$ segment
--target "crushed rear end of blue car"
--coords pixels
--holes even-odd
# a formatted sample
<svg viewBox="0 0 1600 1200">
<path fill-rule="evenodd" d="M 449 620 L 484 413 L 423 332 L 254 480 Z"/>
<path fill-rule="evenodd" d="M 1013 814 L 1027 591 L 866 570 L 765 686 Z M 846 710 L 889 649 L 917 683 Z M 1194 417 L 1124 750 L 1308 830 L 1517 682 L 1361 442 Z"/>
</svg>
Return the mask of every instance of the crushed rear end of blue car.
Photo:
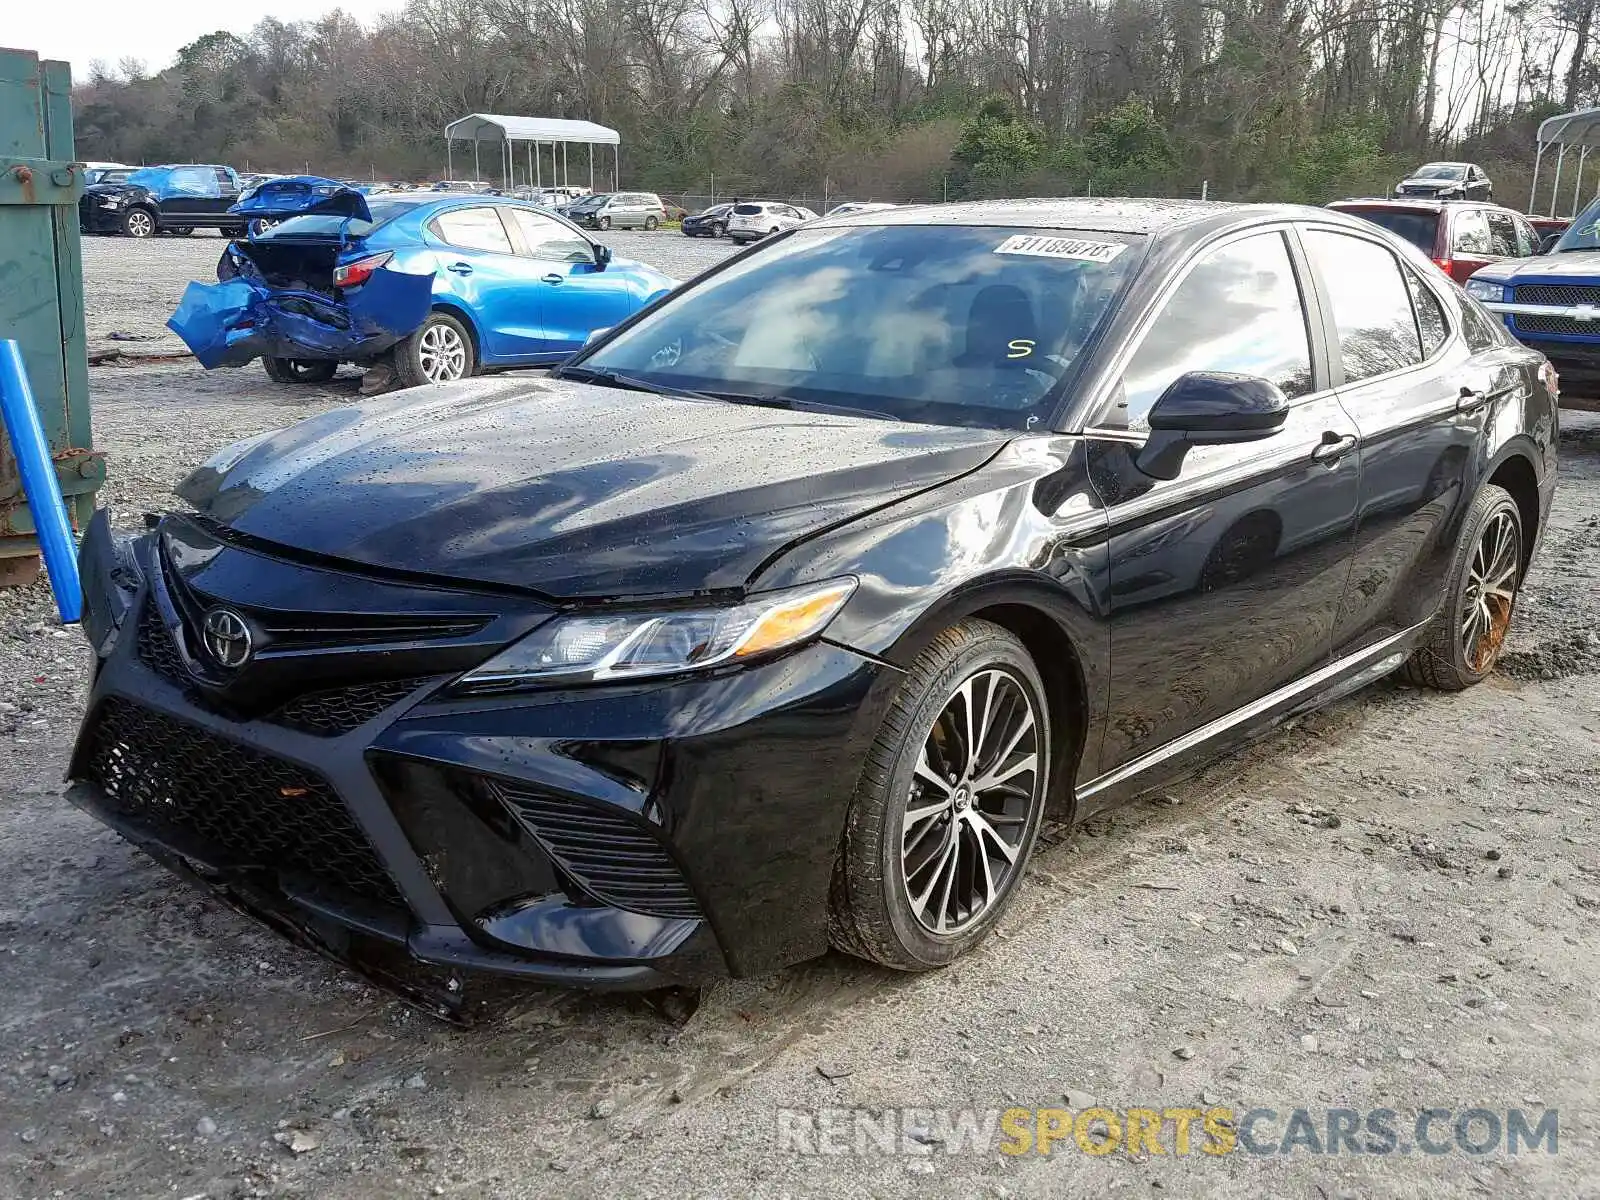
<svg viewBox="0 0 1600 1200">
<path fill-rule="evenodd" d="M 241 366 L 256 358 L 366 362 L 384 353 L 420 326 L 430 309 L 433 277 L 388 269 L 386 254 L 355 264 L 345 262 L 373 224 L 364 196 L 351 187 L 315 176 L 268 181 L 249 191 L 231 211 L 250 219 L 255 229 L 248 237 L 230 243 L 218 262 L 218 284 L 190 283 L 168 324 L 205 368 Z M 323 220 L 294 232 L 256 225 L 314 216 Z"/>
</svg>

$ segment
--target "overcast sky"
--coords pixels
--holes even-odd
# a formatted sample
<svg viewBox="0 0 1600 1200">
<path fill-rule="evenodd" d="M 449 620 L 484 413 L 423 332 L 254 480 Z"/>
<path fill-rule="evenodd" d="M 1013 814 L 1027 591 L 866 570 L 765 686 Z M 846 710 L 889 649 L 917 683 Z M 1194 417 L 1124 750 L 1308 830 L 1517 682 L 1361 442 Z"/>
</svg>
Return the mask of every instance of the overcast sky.
<svg viewBox="0 0 1600 1200">
<path fill-rule="evenodd" d="M 202 35 L 220 29 L 243 35 L 267 12 L 286 23 L 315 17 L 337 7 L 366 22 L 377 14 L 402 8 L 403 0 L 276 0 L 268 7 L 220 4 L 212 0 L 158 0 L 141 4 L 118 0 L 0 0 L 5 15 L 0 20 L 0 44 L 38 52 L 42 57 L 70 61 L 75 79 L 86 77 L 90 62 L 98 58 L 113 67 L 126 56 L 143 60 L 152 73 L 171 64 L 179 48 Z"/>
</svg>

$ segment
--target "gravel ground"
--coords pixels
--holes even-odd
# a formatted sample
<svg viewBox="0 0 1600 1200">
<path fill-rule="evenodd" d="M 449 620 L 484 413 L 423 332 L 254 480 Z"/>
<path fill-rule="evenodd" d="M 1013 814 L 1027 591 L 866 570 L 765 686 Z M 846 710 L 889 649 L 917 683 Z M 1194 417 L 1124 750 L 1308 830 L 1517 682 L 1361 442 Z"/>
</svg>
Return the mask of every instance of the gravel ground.
<svg viewBox="0 0 1600 1200">
<path fill-rule="evenodd" d="M 1600 417 L 1571 416 L 1562 435 L 1563 482 L 1502 673 L 1474 691 L 1447 697 L 1382 683 L 1212 767 L 1199 778 L 1076 831 L 1052 830 L 1011 913 L 981 951 L 942 973 L 908 978 L 837 957 L 705 991 L 695 1012 L 658 1010 L 642 999 L 520 990 L 471 1031 L 436 1023 L 270 935 L 166 874 L 59 798 L 88 658 L 76 635 L 54 622 L 43 586 L 0 593 L 0 1188 L 5 1197 L 834 1196 L 1178 1195 L 1336 1197 L 1597 1196 L 1596 1083 L 1600 757 L 1600 588 Z M 1259 1139 L 1276 1141 L 1292 1108 L 1389 1108 L 1406 1115 L 1421 1108 L 1560 1109 L 1559 1153 L 1204 1155 L 1125 1154 L 956 1152 L 931 1113 L 905 1116 L 907 1154 L 803 1155 L 780 1139 L 783 1108 L 1084 1106 L 1278 1109 Z M 184 468 L 231 440 L 345 401 L 354 377 L 314 389 L 272 385 L 258 370 L 206 373 L 184 363 L 94 368 L 96 443 L 111 456 L 107 500 L 123 525 L 160 506 Z M 208 272 L 216 241 L 87 241 L 91 334 L 155 332 L 189 276 Z M 615 235 L 616 247 L 685 276 L 726 250 L 672 235 Z"/>
</svg>

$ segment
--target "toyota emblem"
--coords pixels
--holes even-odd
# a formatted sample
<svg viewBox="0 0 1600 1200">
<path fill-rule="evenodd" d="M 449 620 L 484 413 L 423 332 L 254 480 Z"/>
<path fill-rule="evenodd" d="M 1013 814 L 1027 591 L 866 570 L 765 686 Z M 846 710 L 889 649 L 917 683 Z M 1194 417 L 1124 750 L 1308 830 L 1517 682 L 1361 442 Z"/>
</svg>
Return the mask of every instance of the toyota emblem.
<svg viewBox="0 0 1600 1200">
<path fill-rule="evenodd" d="M 242 666 L 250 657 L 252 650 L 252 639 L 249 627 L 243 618 L 231 609 L 219 608 L 206 613 L 203 622 L 203 639 L 205 647 L 213 659 L 224 668 L 235 669 Z"/>
</svg>

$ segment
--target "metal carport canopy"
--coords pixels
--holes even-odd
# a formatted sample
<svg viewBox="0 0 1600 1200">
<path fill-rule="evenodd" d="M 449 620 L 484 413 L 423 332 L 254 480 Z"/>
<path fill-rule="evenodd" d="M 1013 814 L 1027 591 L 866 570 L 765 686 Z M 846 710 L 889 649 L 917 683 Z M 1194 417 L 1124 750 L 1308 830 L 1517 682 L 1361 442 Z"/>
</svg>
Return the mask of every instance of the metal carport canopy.
<svg viewBox="0 0 1600 1200">
<path fill-rule="evenodd" d="M 472 114 L 446 125 L 445 133 L 447 139 L 485 141 L 571 142 L 619 146 L 621 137 L 617 131 L 588 121 L 488 114 Z"/>
<path fill-rule="evenodd" d="M 613 184 L 620 183 L 620 136 L 617 131 L 588 121 L 492 114 L 472 114 L 449 123 L 444 130 L 447 146 L 447 174 L 453 175 L 452 143 L 456 140 L 473 140 L 475 178 L 480 172 L 478 145 L 485 141 L 500 144 L 503 180 L 509 187 L 515 176 L 513 145 L 519 142 L 529 145 L 529 183 L 542 182 L 542 153 L 536 159 L 536 147 L 550 143 L 552 183 L 557 178 L 555 145 L 562 145 L 560 176 L 569 183 L 565 145 L 571 143 L 588 144 L 590 188 L 594 183 L 593 146 L 610 144 L 614 151 Z"/>
<path fill-rule="evenodd" d="M 1574 147 L 1579 149 L 1578 177 L 1574 184 L 1571 213 L 1575 217 L 1579 205 L 1583 170 L 1589 148 L 1600 148 L 1600 108 L 1590 108 L 1551 116 L 1539 124 L 1536 139 L 1536 158 L 1528 210 L 1534 212 L 1544 151 L 1547 146 L 1557 147 L 1555 176 L 1551 189 L 1550 207 L 1551 215 L 1555 215 L 1562 168 L 1567 150 Z"/>
</svg>

